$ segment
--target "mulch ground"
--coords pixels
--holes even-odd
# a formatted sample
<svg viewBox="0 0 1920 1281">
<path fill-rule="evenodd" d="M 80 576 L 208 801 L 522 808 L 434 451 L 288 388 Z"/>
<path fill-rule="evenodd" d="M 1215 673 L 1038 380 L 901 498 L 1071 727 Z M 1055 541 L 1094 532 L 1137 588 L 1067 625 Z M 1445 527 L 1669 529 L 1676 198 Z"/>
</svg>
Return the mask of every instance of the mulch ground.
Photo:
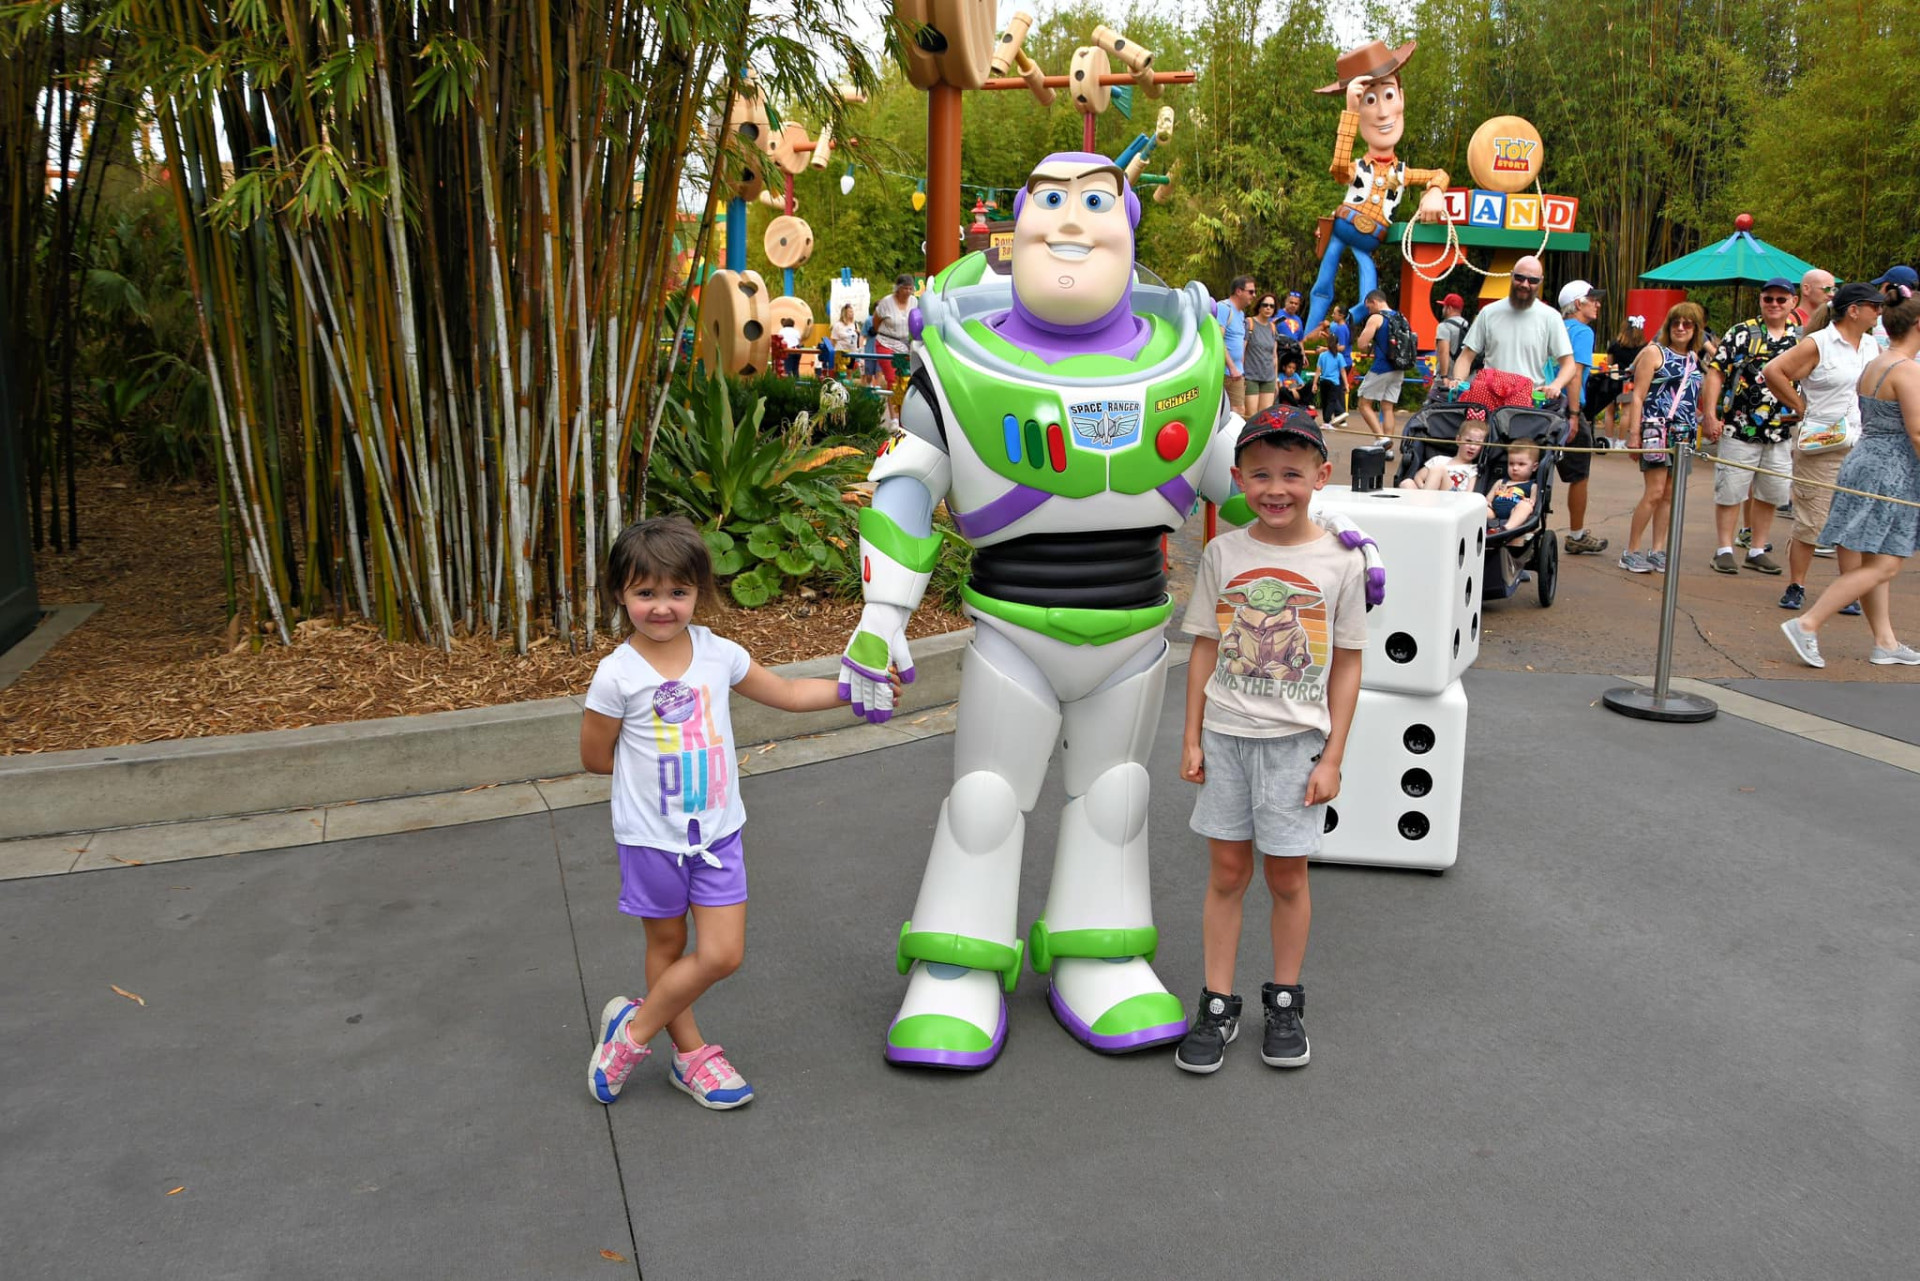
<svg viewBox="0 0 1920 1281">
<path fill-rule="evenodd" d="M 217 497 L 207 489 L 142 483 L 129 469 L 100 467 L 81 476 L 80 546 L 68 552 L 41 551 L 35 561 L 41 604 L 100 602 L 103 608 L 0 694 L 0 755 L 103 747 L 461 709 L 581 693 L 617 638 L 601 634 L 592 650 L 570 650 L 550 635 L 536 638 L 525 656 L 487 635 L 458 638 L 449 653 L 428 645 L 386 642 L 371 626 L 314 619 L 297 625 L 292 647 L 269 641 L 256 650 L 226 619 Z M 792 596 L 750 612 L 722 604 L 705 609 L 700 619 L 770 665 L 840 652 L 861 613 L 859 603 Z M 908 627 L 913 638 L 966 627 L 961 616 L 924 606 Z"/>
</svg>

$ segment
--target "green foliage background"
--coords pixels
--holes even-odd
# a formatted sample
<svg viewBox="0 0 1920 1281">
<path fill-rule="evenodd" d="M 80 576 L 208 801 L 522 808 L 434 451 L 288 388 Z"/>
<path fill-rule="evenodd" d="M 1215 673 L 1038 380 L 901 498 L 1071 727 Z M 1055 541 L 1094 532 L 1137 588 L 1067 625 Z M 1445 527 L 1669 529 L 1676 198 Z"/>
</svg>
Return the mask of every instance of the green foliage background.
<svg viewBox="0 0 1920 1281">
<path fill-rule="evenodd" d="M 1593 236 L 1589 254 L 1555 256 L 1549 284 L 1581 276 L 1608 288 L 1616 301 L 1602 321 L 1610 330 L 1640 272 L 1728 235 L 1736 212 L 1752 212 L 1760 237 L 1850 279 L 1920 255 L 1920 25 L 1891 0 L 1864 0 L 1839 8 L 1806 0 L 1611 0 L 1575 5 L 1545 0 L 1420 0 L 1408 6 L 1369 5 L 1368 28 L 1390 44 L 1418 40 L 1404 79 L 1411 107 L 1401 155 L 1420 167 L 1444 167 L 1466 186 L 1465 144 L 1483 119 L 1509 113 L 1529 117 L 1547 140 L 1546 190 L 1580 197 L 1579 227 Z M 1197 278 L 1217 292 L 1239 271 L 1255 273 L 1263 288 L 1303 288 L 1312 282 L 1314 223 L 1337 203 L 1341 190 L 1327 173 L 1339 103 L 1312 90 L 1331 81 L 1338 43 L 1325 6 L 1297 0 L 1205 0 L 1186 9 L 1187 26 L 1160 13 L 1087 3 L 1041 8 L 1027 48 L 1055 74 L 1102 21 L 1156 52 L 1160 69 L 1195 69 L 1199 83 L 1165 91 L 1179 118 L 1173 143 L 1158 150 L 1150 170 L 1177 174 L 1169 203 L 1147 202 L 1139 234 L 1141 261 L 1175 283 Z M 816 254 L 797 274 L 796 290 L 824 321 L 828 282 L 845 265 L 881 289 L 895 272 L 921 264 L 925 217 L 912 209 L 913 176 L 923 174 L 926 100 L 895 68 L 851 123 L 860 146 L 795 180 L 799 211 L 814 227 Z M 1080 119 L 1063 97 L 1044 110 L 1025 91 L 967 95 L 962 182 L 1012 188 L 1047 151 L 1079 148 Z M 1157 103 L 1141 103 L 1131 122 L 1111 110 L 1098 119 L 1098 145 L 1111 155 L 1149 125 Z M 756 206 L 750 218 L 750 263 L 777 281 L 759 246 L 771 210 Z M 1716 325 L 1734 321 L 1732 290 L 1699 290 Z M 1385 247 L 1377 259 L 1389 290 L 1398 281 L 1397 249 Z M 838 191 L 849 153 L 858 169 L 852 194 Z M 1449 285 L 1473 294 L 1479 282 L 1463 270 Z M 1354 290 L 1349 266 L 1339 296 Z"/>
</svg>

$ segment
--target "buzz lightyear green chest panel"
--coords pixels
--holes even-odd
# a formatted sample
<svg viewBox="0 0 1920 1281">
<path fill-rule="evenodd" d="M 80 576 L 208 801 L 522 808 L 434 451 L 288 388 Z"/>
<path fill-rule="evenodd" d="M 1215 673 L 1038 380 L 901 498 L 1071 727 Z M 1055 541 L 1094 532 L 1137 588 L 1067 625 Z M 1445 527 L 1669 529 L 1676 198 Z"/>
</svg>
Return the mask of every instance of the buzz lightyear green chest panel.
<svg viewBox="0 0 1920 1281">
<path fill-rule="evenodd" d="M 1012 346 L 977 319 L 962 322 L 968 346 L 997 358 L 995 369 L 963 352 L 931 326 L 923 334 L 925 363 L 942 401 L 950 449 L 964 436 L 965 447 L 999 483 L 995 493 L 957 493 L 960 530 L 970 538 L 986 537 L 1049 499 L 1081 499 L 1104 493 L 1143 495 L 1157 491 L 1183 515 L 1191 506 L 1195 492 L 1186 477 L 1209 445 L 1221 401 L 1224 360 L 1217 328 L 1201 324 L 1182 352 L 1175 326 L 1163 317 L 1150 315 L 1151 336 L 1137 357 L 1075 356 L 1049 364 Z"/>
</svg>

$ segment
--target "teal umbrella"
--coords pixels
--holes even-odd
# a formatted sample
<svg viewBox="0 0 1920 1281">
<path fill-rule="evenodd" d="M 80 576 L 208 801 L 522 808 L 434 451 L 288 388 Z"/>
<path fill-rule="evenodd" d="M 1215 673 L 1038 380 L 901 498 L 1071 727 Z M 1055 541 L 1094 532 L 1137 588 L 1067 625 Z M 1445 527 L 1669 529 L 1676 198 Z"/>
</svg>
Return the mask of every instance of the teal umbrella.
<svg viewBox="0 0 1920 1281">
<path fill-rule="evenodd" d="M 1752 218 L 1742 213 L 1736 220 L 1736 231 L 1723 241 L 1708 246 L 1643 273 L 1641 281 L 1669 285 L 1761 284 L 1776 277 L 1796 282 L 1813 266 L 1751 234 Z"/>
</svg>

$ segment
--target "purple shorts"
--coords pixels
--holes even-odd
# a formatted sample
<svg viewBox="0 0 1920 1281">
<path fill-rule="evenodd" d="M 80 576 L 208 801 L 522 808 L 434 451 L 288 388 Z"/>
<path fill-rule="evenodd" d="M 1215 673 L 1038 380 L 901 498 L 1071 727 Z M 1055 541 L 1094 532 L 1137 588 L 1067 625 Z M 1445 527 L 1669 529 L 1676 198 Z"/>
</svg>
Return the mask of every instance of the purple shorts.
<svg viewBox="0 0 1920 1281">
<path fill-rule="evenodd" d="M 692 905 L 716 907 L 743 903 L 748 897 L 740 829 L 711 844 L 705 855 L 696 853 L 682 854 L 647 847 L 618 844 L 622 886 L 618 907 L 622 913 L 652 919 L 669 919 L 684 916 Z M 715 867 L 706 856 L 719 863 Z"/>
</svg>

